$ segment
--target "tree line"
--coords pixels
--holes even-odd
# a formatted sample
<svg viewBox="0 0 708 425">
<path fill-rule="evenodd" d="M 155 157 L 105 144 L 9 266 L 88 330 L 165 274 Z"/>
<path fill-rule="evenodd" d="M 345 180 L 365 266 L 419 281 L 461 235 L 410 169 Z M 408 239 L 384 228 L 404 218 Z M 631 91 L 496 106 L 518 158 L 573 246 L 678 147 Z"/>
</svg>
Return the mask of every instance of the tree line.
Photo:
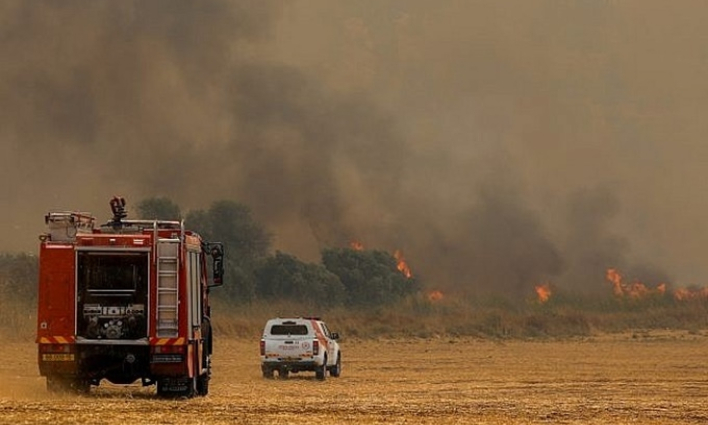
<svg viewBox="0 0 708 425">
<path fill-rule="evenodd" d="M 307 263 L 290 254 L 273 250 L 272 235 L 265 226 L 254 218 L 250 208 L 243 204 L 229 200 L 214 201 L 208 208 L 189 211 L 184 215 L 176 203 L 165 197 L 155 197 L 142 200 L 136 205 L 138 218 L 171 220 L 184 218 L 186 228 L 198 232 L 205 240 L 222 242 L 225 248 L 224 269 L 224 286 L 216 295 L 234 303 L 248 303 L 256 301 L 288 300 L 304 304 L 312 308 L 326 308 L 338 306 L 373 307 L 390 304 L 419 291 L 417 279 L 404 276 L 397 268 L 397 261 L 390 253 L 379 250 L 356 250 L 349 248 L 331 247 L 321 250 L 321 263 Z M 35 303 L 37 292 L 38 258 L 31 254 L 0 254 L 0 300 L 19 299 Z"/>
<path fill-rule="evenodd" d="M 242 303 L 257 300 L 274 300 L 285 299 L 307 304 L 316 307 L 331 307 L 341 305 L 356 307 L 377 306 L 392 303 L 418 291 L 419 285 L 415 278 L 405 276 L 398 270 L 396 259 L 388 252 L 377 250 L 356 250 L 348 248 L 331 247 L 321 250 L 321 263 L 307 263 L 290 254 L 272 250 L 272 234 L 268 232 L 264 225 L 256 220 L 247 206 L 230 200 L 222 200 L 212 203 L 208 209 L 189 211 L 185 216 L 185 227 L 199 233 L 205 240 L 224 242 L 225 253 L 225 294 L 233 302 Z M 168 198 L 147 198 L 138 204 L 138 211 L 141 218 L 156 219 L 172 219 L 182 216 L 180 207 Z"/>
</svg>

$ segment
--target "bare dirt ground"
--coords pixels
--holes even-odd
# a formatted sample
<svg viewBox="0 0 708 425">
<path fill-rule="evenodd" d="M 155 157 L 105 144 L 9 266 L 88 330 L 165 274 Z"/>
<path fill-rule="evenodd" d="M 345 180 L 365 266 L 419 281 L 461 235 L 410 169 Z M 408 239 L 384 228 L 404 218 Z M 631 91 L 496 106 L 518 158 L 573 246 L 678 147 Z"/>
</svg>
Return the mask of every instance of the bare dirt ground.
<svg viewBox="0 0 708 425">
<path fill-rule="evenodd" d="M 219 340 L 214 361 L 215 368 L 209 397 L 186 400 L 163 400 L 154 398 L 154 389 L 137 386 L 122 387 L 103 384 L 86 396 L 53 396 L 45 391 L 44 380 L 37 373 L 35 344 L 28 342 L 0 346 L 0 423 L 17 424 L 51 423 L 56 424 L 94 423 L 99 424 L 251 424 L 344 423 L 431 424 L 462 423 L 509 424 L 639 424 L 708 423 L 708 334 L 647 332 L 559 341 L 498 341 L 443 338 L 422 340 L 342 341 L 344 357 L 342 377 L 319 382 L 310 374 L 293 375 L 287 380 L 264 380 L 260 374 L 257 351 L 259 340 Z"/>
</svg>

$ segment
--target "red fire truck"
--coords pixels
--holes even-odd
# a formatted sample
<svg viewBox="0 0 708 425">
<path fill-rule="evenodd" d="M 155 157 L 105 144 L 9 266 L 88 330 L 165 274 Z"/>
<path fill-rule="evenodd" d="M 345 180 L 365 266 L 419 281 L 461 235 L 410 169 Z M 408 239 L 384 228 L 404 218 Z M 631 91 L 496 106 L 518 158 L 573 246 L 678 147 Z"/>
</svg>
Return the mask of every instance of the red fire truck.
<svg viewBox="0 0 708 425">
<path fill-rule="evenodd" d="M 97 227 L 93 215 L 77 212 L 50 212 L 44 217 L 49 231 L 40 236 L 37 343 L 40 375 L 45 376 L 48 390 L 84 393 L 104 379 L 116 384 L 129 384 L 141 379 L 143 386 L 157 384 L 157 395 L 189 397 L 208 394 L 213 343 L 209 297 L 210 288 L 221 285 L 223 274 L 223 247 L 221 243 L 203 241 L 197 233 L 185 229 L 183 221 L 147 220 L 126 220 L 125 200 L 117 197 L 110 201 L 113 219 Z"/>
</svg>

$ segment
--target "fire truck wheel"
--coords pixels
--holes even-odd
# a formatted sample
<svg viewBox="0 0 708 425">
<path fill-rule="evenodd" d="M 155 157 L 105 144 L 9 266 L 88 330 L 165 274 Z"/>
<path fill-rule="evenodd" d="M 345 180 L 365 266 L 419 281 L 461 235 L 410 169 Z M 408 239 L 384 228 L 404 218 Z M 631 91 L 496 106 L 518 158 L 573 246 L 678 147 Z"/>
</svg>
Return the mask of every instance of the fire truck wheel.
<svg viewBox="0 0 708 425">
<path fill-rule="evenodd" d="M 173 395 L 172 394 L 167 388 L 167 384 L 168 385 L 164 380 L 158 380 L 157 385 L 157 396 L 167 398 Z"/>
<path fill-rule="evenodd" d="M 197 394 L 201 396 L 205 396 L 208 395 L 209 387 L 209 379 L 210 381 L 209 375 L 205 373 L 197 378 Z"/>
<path fill-rule="evenodd" d="M 197 377 L 193 378 L 172 379 L 168 378 L 158 380 L 157 385 L 157 396 L 165 398 L 191 398 L 195 396 L 197 392 Z"/>
<path fill-rule="evenodd" d="M 65 392 L 67 388 L 66 379 L 64 378 L 52 376 L 46 376 L 46 387 L 48 392 L 55 393 Z"/>
<path fill-rule="evenodd" d="M 90 382 L 84 379 L 76 379 L 71 384 L 74 392 L 80 394 L 88 394 L 90 391 Z"/>
<path fill-rule="evenodd" d="M 86 379 L 58 376 L 47 376 L 46 385 L 48 391 L 54 393 L 63 393 L 86 394 L 90 393 L 90 383 Z"/>
<path fill-rule="evenodd" d="M 287 379 L 289 375 L 289 372 L 287 368 L 281 368 L 280 370 L 279 368 L 278 375 L 279 379 Z"/>
<path fill-rule="evenodd" d="M 197 393 L 197 381 L 198 379 L 199 378 L 195 377 L 191 379 L 188 379 L 187 388 L 183 393 L 177 394 L 181 397 L 190 398 L 194 397 Z"/>
</svg>

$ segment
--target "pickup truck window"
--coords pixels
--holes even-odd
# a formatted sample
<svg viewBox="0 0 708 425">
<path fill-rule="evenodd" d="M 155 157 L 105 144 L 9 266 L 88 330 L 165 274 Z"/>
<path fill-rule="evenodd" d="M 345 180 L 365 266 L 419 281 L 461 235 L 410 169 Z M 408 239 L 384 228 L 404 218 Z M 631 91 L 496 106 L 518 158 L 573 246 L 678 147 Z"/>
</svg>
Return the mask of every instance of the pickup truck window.
<svg viewBox="0 0 708 425">
<path fill-rule="evenodd" d="M 285 324 L 281 325 L 273 325 L 270 331 L 271 335 L 308 335 L 308 329 L 306 325 L 296 325 Z"/>
</svg>

